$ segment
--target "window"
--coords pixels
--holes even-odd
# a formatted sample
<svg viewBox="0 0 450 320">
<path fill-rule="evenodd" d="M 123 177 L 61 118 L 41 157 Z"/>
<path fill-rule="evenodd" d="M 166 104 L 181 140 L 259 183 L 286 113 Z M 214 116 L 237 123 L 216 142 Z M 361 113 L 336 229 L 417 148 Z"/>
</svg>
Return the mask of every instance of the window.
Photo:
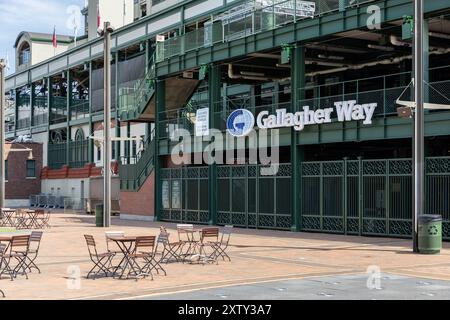
<svg viewBox="0 0 450 320">
<path fill-rule="evenodd" d="M 26 165 L 26 177 L 29 178 L 35 178 L 36 176 L 36 167 L 35 160 L 27 160 Z"/>
<path fill-rule="evenodd" d="M 5 165 L 5 180 L 8 180 L 8 160 L 5 160 L 4 167 Z"/>
<path fill-rule="evenodd" d="M 21 47 L 19 53 L 19 65 L 28 65 L 31 61 L 31 51 L 30 47 L 28 43 L 24 43 Z"/>
</svg>

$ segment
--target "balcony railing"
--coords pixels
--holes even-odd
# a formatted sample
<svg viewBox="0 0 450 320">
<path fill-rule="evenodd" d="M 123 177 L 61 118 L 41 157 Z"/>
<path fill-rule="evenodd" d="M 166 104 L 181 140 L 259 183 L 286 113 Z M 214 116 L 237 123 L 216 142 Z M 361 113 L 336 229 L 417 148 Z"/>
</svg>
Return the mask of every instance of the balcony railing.
<svg viewBox="0 0 450 320">
<path fill-rule="evenodd" d="M 89 101 L 74 101 L 70 108 L 70 120 L 74 120 L 83 119 L 89 117 Z"/>
<path fill-rule="evenodd" d="M 50 116 L 50 122 L 51 124 L 55 124 L 65 122 L 67 121 L 67 98 L 65 97 L 53 97 L 52 100 L 52 106 Z"/>
<path fill-rule="evenodd" d="M 77 141 L 70 141 L 69 144 L 69 166 L 72 168 L 83 168 L 89 161 L 88 150 L 89 140 L 85 139 L 87 140 Z"/>
<path fill-rule="evenodd" d="M 258 96 L 252 95 L 248 92 L 243 92 L 238 98 L 228 98 L 217 101 L 211 110 L 214 110 L 215 128 L 222 131 L 226 131 L 226 120 L 233 109 L 246 108 L 256 115 L 263 111 L 268 111 L 272 114 L 278 109 L 286 109 L 291 111 L 301 111 L 304 106 L 309 106 L 311 110 L 321 108 L 334 108 L 334 102 L 356 100 L 358 104 L 371 103 L 378 103 L 373 116 L 380 117 L 397 116 L 397 107 L 396 100 L 400 98 L 406 101 L 412 101 L 411 72 L 400 73 L 334 83 L 307 87 L 299 89 L 302 97 L 303 93 L 305 99 L 298 100 L 293 110 L 291 101 L 276 103 L 274 97 L 279 94 L 290 94 L 289 88 L 280 92 L 269 91 Z M 182 108 L 168 112 L 160 112 L 160 138 L 169 139 L 179 129 L 187 130 L 191 135 L 195 135 L 195 125 L 196 109 L 210 107 L 207 100 L 199 102 L 191 101 Z M 450 105 L 450 79 L 449 75 L 450 66 L 443 66 L 438 68 L 430 69 L 429 75 L 432 82 L 425 84 L 425 102 Z"/>
<path fill-rule="evenodd" d="M 62 166 L 67 164 L 67 145 L 66 141 L 61 143 L 50 143 L 48 146 L 48 165 L 50 169 L 60 169 Z"/>
<path fill-rule="evenodd" d="M 33 126 L 38 126 L 47 125 L 48 123 L 48 113 L 44 113 L 40 114 L 34 115 L 33 120 Z"/>
<path fill-rule="evenodd" d="M 31 125 L 31 118 L 24 118 L 22 119 L 18 119 L 17 122 L 17 128 L 18 130 L 25 129 L 29 128 Z"/>
<path fill-rule="evenodd" d="M 214 43 L 225 42 L 242 38 L 262 32 L 272 30 L 297 21 L 338 11 L 343 11 L 348 8 L 358 7 L 362 4 L 375 1 L 376 0 L 318 0 L 310 1 L 314 6 L 305 5 L 305 1 L 297 0 L 252 0 L 242 4 L 238 5 L 230 9 L 226 12 L 216 16 L 208 23 L 206 23 L 204 27 L 179 36 L 168 39 L 162 42 L 157 42 L 156 49 L 156 63 L 161 62 L 170 57 L 183 54 L 190 51 L 212 46 Z"/>
</svg>

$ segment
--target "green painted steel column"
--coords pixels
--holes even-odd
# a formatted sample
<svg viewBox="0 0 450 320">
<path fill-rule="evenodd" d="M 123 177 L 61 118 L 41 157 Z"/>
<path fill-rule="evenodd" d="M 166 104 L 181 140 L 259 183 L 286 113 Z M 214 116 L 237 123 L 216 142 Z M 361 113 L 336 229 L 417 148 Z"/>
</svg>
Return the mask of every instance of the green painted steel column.
<svg viewBox="0 0 450 320">
<path fill-rule="evenodd" d="M 119 53 L 118 50 L 115 54 L 115 81 L 116 85 L 115 90 L 115 103 L 116 107 L 115 116 L 115 135 L 116 137 L 120 137 L 121 135 L 119 115 L 119 111 L 120 108 L 119 103 Z M 120 141 L 115 141 L 115 151 L 114 158 L 116 161 L 120 161 Z"/>
<path fill-rule="evenodd" d="M 125 144 L 125 155 L 127 160 L 126 162 L 127 164 L 131 164 L 131 141 L 126 141 Z M 127 138 L 130 138 L 131 136 L 131 123 L 128 121 L 126 126 L 127 130 Z"/>
<path fill-rule="evenodd" d="M 35 93 L 35 85 L 33 82 L 31 85 L 30 102 L 30 127 L 33 127 L 34 125 L 34 107 L 36 98 Z"/>
<path fill-rule="evenodd" d="M 209 122 L 210 128 L 215 128 L 216 124 L 215 117 L 215 113 L 218 109 L 217 106 L 221 104 L 221 80 L 220 65 L 210 65 L 208 72 L 208 100 L 210 108 L 209 117 Z M 209 165 L 208 186 L 208 197 L 209 219 L 209 225 L 217 225 L 218 221 L 217 216 L 217 163 L 213 162 L 215 163 Z"/>
<path fill-rule="evenodd" d="M 71 118 L 70 112 L 71 110 L 72 90 L 72 86 L 71 84 L 72 80 L 72 76 L 70 70 L 67 70 L 67 100 L 66 111 L 67 115 L 66 122 L 66 131 L 67 129 L 66 136 L 66 164 L 70 166 L 70 160 L 71 150 L 70 146 L 71 136 L 70 118 Z"/>
<path fill-rule="evenodd" d="M 93 122 L 92 113 L 92 62 L 89 62 L 89 135 L 94 134 Z M 94 143 L 93 139 L 89 139 L 88 144 L 88 160 L 90 164 L 94 163 Z"/>
<path fill-rule="evenodd" d="M 156 96 L 155 111 L 155 124 L 154 163 L 154 170 L 155 174 L 154 179 L 154 206 L 155 220 L 159 221 L 161 217 L 162 202 L 161 181 L 161 170 L 162 162 L 159 155 L 159 148 L 160 126 L 161 114 L 165 109 L 166 95 L 166 91 L 165 80 L 157 80 L 156 83 L 155 98 Z"/>
<path fill-rule="evenodd" d="M 301 164 L 304 159 L 304 151 L 298 147 L 298 132 L 292 129 L 291 134 L 291 160 L 292 168 L 291 191 L 292 192 L 291 199 L 291 209 L 292 223 L 291 230 L 298 233 L 301 229 Z M 292 49 L 291 54 L 291 107 L 293 112 L 297 111 L 299 101 L 304 99 L 305 75 L 305 47 L 297 46 Z"/>
</svg>

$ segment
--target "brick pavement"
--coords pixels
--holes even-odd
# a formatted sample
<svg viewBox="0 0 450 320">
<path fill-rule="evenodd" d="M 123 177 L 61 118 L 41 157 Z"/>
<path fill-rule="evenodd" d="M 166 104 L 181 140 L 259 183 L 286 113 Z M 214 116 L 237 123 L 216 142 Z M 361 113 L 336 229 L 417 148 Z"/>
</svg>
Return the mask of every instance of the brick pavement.
<svg viewBox="0 0 450 320">
<path fill-rule="evenodd" d="M 100 244 L 101 250 L 105 250 L 105 229 L 94 227 L 94 217 L 82 215 L 54 213 L 51 220 L 52 228 L 45 231 L 41 246 L 41 252 L 37 262 L 43 274 L 32 273 L 27 281 L 23 276 L 11 282 L 5 275 L 0 281 L 0 288 L 4 290 L 8 299 L 124 299 L 132 297 L 167 293 L 186 292 L 198 289 L 223 287 L 239 284 L 249 284 L 275 280 L 300 279 L 318 276 L 326 276 L 365 273 L 368 266 L 375 265 L 380 267 L 382 272 L 394 274 L 444 280 L 450 280 L 450 244 L 445 243 L 441 254 L 433 256 L 411 254 L 410 249 L 411 241 L 399 239 L 359 237 L 276 231 L 236 229 L 231 241 L 230 253 L 232 263 L 219 261 L 219 265 L 196 265 L 173 263 L 166 266 L 167 276 L 155 276 L 154 282 L 149 279 L 137 280 L 116 280 L 109 278 L 100 278 L 95 281 L 84 278 L 91 266 L 83 234 L 93 234 Z M 113 217 L 113 225 L 109 230 L 122 230 L 128 235 L 158 235 L 160 225 L 165 225 L 175 235 L 174 224 L 154 222 L 143 222 L 123 221 Z M 79 267 L 81 271 L 81 289 L 70 289 L 72 275 L 67 270 L 72 267 Z"/>
</svg>

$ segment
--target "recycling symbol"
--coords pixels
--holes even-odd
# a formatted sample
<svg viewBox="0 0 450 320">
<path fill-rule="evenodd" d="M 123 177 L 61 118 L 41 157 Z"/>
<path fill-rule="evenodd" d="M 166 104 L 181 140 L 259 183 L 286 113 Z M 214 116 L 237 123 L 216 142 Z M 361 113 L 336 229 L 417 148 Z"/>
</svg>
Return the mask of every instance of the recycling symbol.
<svg viewBox="0 0 450 320">
<path fill-rule="evenodd" d="M 429 236 L 430 235 L 438 235 L 438 230 L 437 226 L 430 226 L 428 229 Z"/>
</svg>

